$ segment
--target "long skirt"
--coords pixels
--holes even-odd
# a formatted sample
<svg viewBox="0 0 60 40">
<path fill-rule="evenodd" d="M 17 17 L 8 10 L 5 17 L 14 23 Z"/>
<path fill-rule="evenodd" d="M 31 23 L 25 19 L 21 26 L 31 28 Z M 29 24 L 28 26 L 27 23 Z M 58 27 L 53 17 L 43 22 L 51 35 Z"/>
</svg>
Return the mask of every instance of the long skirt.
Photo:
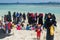
<svg viewBox="0 0 60 40">
<path fill-rule="evenodd" d="M 50 31 L 48 30 L 47 29 L 46 40 L 54 40 L 54 35 L 50 35 Z"/>
</svg>

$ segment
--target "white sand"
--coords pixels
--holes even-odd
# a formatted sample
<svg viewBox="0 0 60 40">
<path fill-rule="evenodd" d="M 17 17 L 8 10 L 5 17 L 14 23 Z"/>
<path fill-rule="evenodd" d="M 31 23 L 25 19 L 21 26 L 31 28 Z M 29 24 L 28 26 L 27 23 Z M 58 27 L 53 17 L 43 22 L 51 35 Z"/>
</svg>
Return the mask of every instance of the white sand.
<svg viewBox="0 0 60 40">
<path fill-rule="evenodd" d="M 6 38 L 0 39 L 1 40 L 36 40 L 36 32 L 34 31 L 20 30 L 16 30 L 16 28 L 12 29 L 11 35 L 12 34 L 14 34 L 8 37 L 4 37 Z M 54 40 L 60 40 L 60 23 L 59 25 L 60 21 L 59 23 L 60 20 L 57 16 L 57 21 L 58 19 L 57 23 L 57 27 L 55 29 L 55 35 Z M 46 31 L 44 29 L 43 32 L 41 35 L 41 40 L 46 40 Z M 26 19 L 25 25 L 26 27 L 27 21 Z"/>
</svg>

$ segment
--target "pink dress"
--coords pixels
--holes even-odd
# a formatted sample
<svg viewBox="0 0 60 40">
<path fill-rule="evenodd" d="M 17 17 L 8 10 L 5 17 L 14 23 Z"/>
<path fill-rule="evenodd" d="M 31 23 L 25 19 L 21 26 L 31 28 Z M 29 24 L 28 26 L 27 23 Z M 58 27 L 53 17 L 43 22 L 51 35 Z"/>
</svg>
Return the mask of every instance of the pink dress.
<svg viewBox="0 0 60 40">
<path fill-rule="evenodd" d="M 19 26 L 17 26 L 17 30 L 21 30 L 21 27 Z"/>
</svg>

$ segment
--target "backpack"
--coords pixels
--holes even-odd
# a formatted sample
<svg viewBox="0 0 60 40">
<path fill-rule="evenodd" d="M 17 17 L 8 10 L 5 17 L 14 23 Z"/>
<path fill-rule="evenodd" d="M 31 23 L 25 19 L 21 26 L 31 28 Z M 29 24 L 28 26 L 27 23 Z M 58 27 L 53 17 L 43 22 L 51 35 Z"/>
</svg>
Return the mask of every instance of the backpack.
<svg viewBox="0 0 60 40">
<path fill-rule="evenodd" d="M 53 24 L 50 28 L 50 35 L 53 36 L 54 34 L 54 28 Z"/>
</svg>

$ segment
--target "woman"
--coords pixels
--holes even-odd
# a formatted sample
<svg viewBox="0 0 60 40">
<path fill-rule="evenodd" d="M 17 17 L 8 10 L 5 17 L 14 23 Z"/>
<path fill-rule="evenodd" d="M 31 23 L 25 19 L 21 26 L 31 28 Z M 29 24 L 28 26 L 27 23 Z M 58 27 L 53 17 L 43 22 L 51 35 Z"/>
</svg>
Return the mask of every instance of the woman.
<svg viewBox="0 0 60 40">
<path fill-rule="evenodd" d="M 39 15 L 38 24 L 42 24 L 43 26 L 43 14 L 41 12 Z"/>
<path fill-rule="evenodd" d="M 45 22 L 45 27 L 47 30 L 46 40 L 54 40 L 54 33 L 52 36 L 50 33 L 50 27 L 55 24 L 53 23 L 55 22 L 52 18 L 52 14 L 50 13 L 49 12 L 47 18 Z"/>
<path fill-rule="evenodd" d="M 13 23 L 16 24 L 16 12 L 14 12 L 13 15 Z"/>
<path fill-rule="evenodd" d="M 26 16 L 24 12 L 23 14 L 23 22 L 25 22 L 26 18 Z"/>
<path fill-rule="evenodd" d="M 16 22 L 17 20 L 16 24 L 20 23 L 19 22 L 19 17 L 20 15 L 17 11 L 16 16 Z"/>
<path fill-rule="evenodd" d="M 20 11 L 19 20 L 20 24 L 22 21 L 22 13 Z"/>
<path fill-rule="evenodd" d="M 12 21 L 11 18 L 11 13 L 12 12 L 8 11 L 8 21 L 11 22 Z"/>
</svg>

